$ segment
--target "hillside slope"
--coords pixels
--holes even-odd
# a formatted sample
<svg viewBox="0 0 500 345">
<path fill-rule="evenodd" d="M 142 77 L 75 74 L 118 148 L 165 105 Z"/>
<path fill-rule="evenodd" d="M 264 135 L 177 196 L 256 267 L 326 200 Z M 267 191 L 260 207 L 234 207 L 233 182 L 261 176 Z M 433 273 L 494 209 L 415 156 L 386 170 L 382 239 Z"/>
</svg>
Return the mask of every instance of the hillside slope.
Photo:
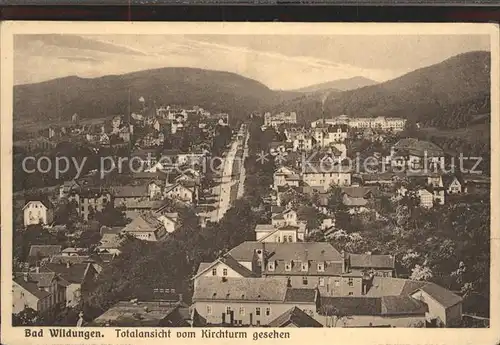
<svg viewBox="0 0 500 345">
<path fill-rule="evenodd" d="M 345 114 L 349 116 L 379 116 L 402 117 L 418 122 L 425 126 L 432 126 L 442 128 L 458 128 L 468 125 L 477 115 L 490 113 L 490 52 L 470 52 L 456 56 L 437 64 L 414 71 L 395 79 L 375 85 L 338 93 L 330 93 L 325 102 L 325 114 L 329 117 Z M 300 103 L 297 99 L 286 101 L 278 107 L 284 108 L 295 107 L 299 109 L 298 114 L 302 121 L 310 121 L 321 117 L 321 102 L 317 100 L 305 99 Z"/>
<path fill-rule="evenodd" d="M 67 121 L 73 113 L 78 113 L 81 118 L 94 118 L 127 112 L 130 89 L 131 111 L 139 108 L 139 97 L 144 97 L 147 103 L 152 105 L 154 101 L 158 105 L 164 104 L 197 105 L 213 111 L 225 111 L 237 118 L 243 119 L 252 111 L 267 107 L 298 95 L 292 92 L 275 92 L 259 82 L 232 73 L 189 68 L 164 68 L 119 75 L 114 75 L 90 79 L 73 76 L 34 84 L 20 85 L 14 87 L 14 119 L 17 123 L 63 119 Z"/>
<path fill-rule="evenodd" d="M 373 85 L 379 83 L 375 81 L 361 76 L 357 76 L 355 77 L 349 78 L 330 81 L 328 82 L 312 85 L 298 89 L 292 91 L 303 92 L 314 92 L 330 90 L 335 91 L 342 91 L 353 90 L 362 87 Z"/>
</svg>

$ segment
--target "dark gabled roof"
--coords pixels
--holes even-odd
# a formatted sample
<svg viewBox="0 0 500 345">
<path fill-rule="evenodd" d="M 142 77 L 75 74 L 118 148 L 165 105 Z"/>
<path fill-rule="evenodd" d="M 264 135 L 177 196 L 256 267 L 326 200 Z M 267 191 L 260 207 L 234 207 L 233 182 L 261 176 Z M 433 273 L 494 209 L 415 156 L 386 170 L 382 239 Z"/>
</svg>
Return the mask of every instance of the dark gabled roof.
<svg viewBox="0 0 500 345">
<path fill-rule="evenodd" d="M 358 268 L 389 268 L 394 269 L 394 257 L 390 255 L 382 255 L 360 254 L 349 254 L 350 266 Z"/>
<path fill-rule="evenodd" d="M 50 293 L 41 288 L 48 286 L 43 280 L 41 285 L 40 282 L 43 278 L 45 280 L 49 279 L 50 281 L 54 278 L 54 274 L 51 274 L 49 278 L 45 279 L 42 273 L 37 274 L 31 273 L 24 273 L 15 273 L 13 281 L 30 293 L 36 297 L 40 299 L 50 296 Z M 24 278 L 27 274 L 27 279 Z"/>
<path fill-rule="evenodd" d="M 60 254 L 62 250 L 62 246 L 60 245 L 33 245 L 30 247 L 29 256 L 32 257 L 39 257 L 43 258 L 50 257 L 54 255 Z"/>
<path fill-rule="evenodd" d="M 285 299 L 286 302 L 309 303 L 313 303 L 316 301 L 317 291 L 316 289 L 296 288 L 288 288 L 286 292 Z"/>
<path fill-rule="evenodd" d="M 193 301 L 202 300 L 237 301 L 272 301 L 283 302 L 285 298 L 287 287 L 287 283 L 286 279 L 270 278 L 230 278 L 224 279 L 220 277 L 200 277 L 193 294 Z"/>
<path fill-rule="evenodd" d="M 112 193 L 114 197 L 118 198 L 135 197 L 147 197 L 148 195 L 148 191 L 147 186 L 116 186 L 118 187 L 113 187 Z"/>
<path fill-rule="evenodd" d="M 409 296 L 381 296 L 382 315 L 424 315 L 428 310 L 427 305 L 420 301 L 413 298 Z"/>
<path fill-rule="evenodd" d="M 462 301 L 463 299 L 449 290 L 442 287 L 434 283 L 428 283 L 418 289 L 423 291 L 429 295 L 435 300 L 439 303 L 446 308 L 450 307 Z"/>
<path fill-rule="evenodd" d="M 256 275 L 250 270 L 244 266 L 234 259 L 231 255 L 227 254 L 224 257 L 220 258 L 220 261 L 225 264 L 239 274 L 244 277 L 256 277 Z"/>
<path fill-rule="evenodd" d="M 65 264 L 53 263 L 48 263 L 40 269 L 45 272 L 53 272 L 60 276 L 61 278 L 70 283 L 77 284 L 81 284 L 85 276 L 85 274 L 89 265 L 88 263 L 73 264 L 69 266 Z"/>
<path fill-rule="evenodd" d="M 353 198 L 365 198 L 369 196 L 370 194 L 375 195 L 378 193 L 378 187 L 373 187 L 355 186 L 352 186 L 348 187 L 341 187 L 341 192 Z"/>
<path fill-rule="evenodd" d="M 325 305 L 334 309 L 338 314 L 355 316 L 370 315 L 372 316 L 381 315 L 382 310 L 381 303 L 381 298 L 359 297 L 321 297 L 321 307 L 319 311 L 320 315 L 325 315 Z"/>
<path fill-rule="evenodd" d="M 270 327 L 285 327 L 289 325 L 289 324 L 293 324 L 298 327 L 323 327 L 323 325 L 310 316 L 299 308 L 295 306 L 277 317 L 277 318 L 271 321 L 268 325 Z"/>
<path fill-rule="evenodd" d="M 47 209 L 51 209 L 55 207 L 54 206 L 53 204 L 47 197 L 43 196 L 33 196 L 31 197 L 27 197 L 25 201 L 25 203 L 23 209 L 31 202 L 39 202 L 43 204 Z"/>
</svg>

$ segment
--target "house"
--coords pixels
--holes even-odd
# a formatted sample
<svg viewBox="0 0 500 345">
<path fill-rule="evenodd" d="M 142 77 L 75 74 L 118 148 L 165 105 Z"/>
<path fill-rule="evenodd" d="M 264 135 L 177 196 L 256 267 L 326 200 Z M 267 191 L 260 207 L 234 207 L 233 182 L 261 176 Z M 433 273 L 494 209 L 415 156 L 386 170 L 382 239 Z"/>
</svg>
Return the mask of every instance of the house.
<svg viewBox="0 0 500 345">
<path fill-rule="evenodd" d="M 351 172 L 349 167 L 338 164 L 313 164 L 307 163 L 302 169 L 302 181 L 306 184 L 312 186 L 321 186 L 328 189 L 333 185 L 342 186 L 351 186 Z"/>
<path fill-rule="evenodd" d="M 275 227 L 281 227 L 287 225 L 297 226 L 298 224 L 298 219 L 297 212 L 294 210 L 290 208 L 281 211 L 281 208 L 274 207 L 271 218 L 271 224 Z"/>
<path fill-rule="evenodd" d="M 264 126 L 269 127 L 277 127 L 282 124 L 293 124 L 297 123 L 297 116 L 295 112 L 285 113 L 286 112 L 281 112 L 277 114 L 272 115 L 269 111 L 264 114 Z"/>
<path fill-rule="evenodd" d="M 109 254 L 113 256 L 120 255 L 121 251 L 120 249 L 126 239 L 120 232 L 116 234 L 103 234 L 99 243 L 96 249 L 96 253 L 101 254 Z"/>
<path fill-rule="evenodd" d="M 314 318 L 326 327 L 416 327 L 419 325 L 425 325 L 425 317 L 427 309 L 426 305 L 420 301 L 409 296 L 360 297 L 325 297 L 321 296 L 321 306 L 317 315 Z"/>
<path fill-rule="evenodd" d="M 343 124 L 337 124 L 333 125 L 329 125 L 325 126 L 321 125 L 314 127 L 314 138 L 316 142 L 319 147 L 327 147 L 335 143 L 343 142 L 347 139 L 348 133 L 348 129 L 347 125 Z"/>
<path fill-rule="evenodd" d="M 291 308 L 270 322 L 267 326 L 276 328 L 281 327 L 303 327 L 316 328 L 323 327 L 323 325 L 317 321 L 310 315 L 299 308 L 295 306 Z"/>
<path fill-rule="evenodd" d="M 193 278 L 195 289 L 201 277 L 218 277 L 227 279 L 231 278 L 254 277 L 258 277 L 258 275 L 250 269 L 242 265 L 229 254 L 225 254 L 224 256 L 220 257 L 211 263 L 201 262 L 197 272 Z"/>
<path fill-rule="evenodd" d="M 198 314 L 210 325 L 266 326 L 278 317 L 294 307 L 298 307 L 310 315 L 315 313 L 319 299 L 318 291 L 314 289 L 295 289 L 287 286 L 286 280 L 273 278 L 240 278 L 222 279 L 218 277 L 202 277 L 194 290 L 193 297 L 193 306 Z"/>
<path fill-rule="evenodd" d="M 25 204 L 23 208 L 23 218 L 25 227 L 31 225 L 42 224 L 49 225 L 53 222 L 54 214 L 54 207 L 52 203 L 46 198 L 40 198 L 36 199 L 27 199 Z"/>
<path fill-rule="evenodd" d="M 322 119 L 313 121 L 310 126 L 314 128 L 323 125 L 323 126 L 332 125 L 339 125 L 341 124 L 346 125 L 351 128 L 363 129 L 370 128 L 388 131 L 398 132 L 404 130 L 407 119 L 390 117 L 386 118 L 381 116 L 374 118 L 363 117 L 359 118 L 351 118 L 346 115 L 341 115 L 337 117 L 330 119 Z"/>
<path fill-rule="evenodd" d="M 198 188 L 195 184 L 186 183 L 183 181 L 178 183 L 167 185 L 164 190 L 164 197 L 172 199 L 175 199 L 192 204 L 198 201 Z"/>
<path fill-rule="evenodd" d="M 76 256 L 56 255 L 51 257 L 49 262 L 51 263 L 58 264 L 67 265 L 67 264 L 71 265 L 78 264 L 86 264 L 90 263 L 98 274 L 101 272 L 106 263 L 100 256 L 95 253 L 88 253 L 90 254 Z"/>
<path fill-rule="evenodd" d="M 65 263 L 48 263 L 41 268 L 41 272 L 52 272 L 58 275 L 66 287 L 66 296 L 65 298 L 67 306 L 72 307 L 78 305 L 83 295 L 92 288 L 92 283 L 98 273 L 91 263 L 79 263 L 73 264 L 69 261 Z"/>
<path fill-rule="evenodd" d="M 460 326 L 462 321 L 462 303 L 463 301 L 461 297 L 446 289 L 434 283 L 428 283 L 416 289 L 410 296 L 425 303 L 428 307 L 428 311 L 426 314 L 426 318 L 428 322 L 448 327 Z"/>
<path fill-rule="evenodd" d="M 191 326 L 191 314 L 186 306 L 182 302 L 164 301 L 140 301 L 136 298 L 128 301 L 120 301 L 94 320 L 92 322 L 90 326 L 99 327 L 107 326 L 122 327 L 187 327 Z"/>
<path fill-rule="evenodd" d="M 143 200 L 149 200 L 148 186 L 141 185 L 139 186 L 116 186 L 112 188 L 111 192 L 114 198 L 114 204 L 115 208 L 122 206 L 127 207 L 128 205 L 136 203 Z"/>
<path fill-rule="evenodd" d="M 275 171 L 273 175 L 273 187 L 276 191 L 278 187 L 283 186 L 293 186 L 298 187 L 301 180 L 299 173 L 289 167 L 282 166 Z"/>
<path fill-rule="evenodd" d="M 418 189 L 417 194 L 419 198 L 421 207 L 430 208 L 431 208 L 436 204 L 443 205 L 445 201 L 444 190 L 442 189 L 435 189 L 428 187 L 426 188 L 422 188 Z"/>
<path fill-rule="evenodd" d="M 411 297 L 426 304 L 427 308 L 425 315 L 426 322 L 435 326 L 456 326 L 461 324 L 463 298 L 454 293 L 434 283 L 430 282 L 396 278 L 392 278 L 375 276 L 366 295 L 368 297 L 401 296 Z"/>
<path fill-rule="evenodd" d="M 71 194 L 80 190 L 81 186 L 74 180 L 70 180 L 72 181 L 65 181 L 59 188 L 59 198 L 61 199 L 67 197 Z"/>
<path fill-rule="evenodd" d="M 290 286 L 300 288 L 318 288 L 322 295 L 351 296 L 361 296 L 363 291 L 362 287 L 363 275 L 349 269 L 344 254 L 339 253 L 330 243 L 314 242 L 268 242 L 246 241 L 229 251 L 229 255 L 244 266 L 261 276 L 285 279 Z"/>
<path fill-rule="evenodd" d="M 165 229 L 167 233 L 172 233 L 178 228 L 180 224 L 178 219 L 179 217 L 177 212 L 172 212 L 170 213 L 160 213 L 156 215 L 158 220 L 162 222 Z"/>
<path fill-rule="evenodd" d="M 46 272 L 42 273 L 36 272 L 16 272 L 13 277 L 12 286 L 13 293 L 12 296 L 12 305 L 13 303 L 12 313 L 16 314 L 27 308 L 30 308 L 38 312 L 43 312 L 51 309 L 58 305 L 64 306 L 66 303 L 65 299 L 66 293 L 66 287 L 64 282 L 53 272 Z"/>
<path fill-rule="evenodd" d="M 108 203 L 113 203 L 112 196 L 107 190 L 100 188 L 86 188 L 81 190 L 78 194 L 78 208 L 77 212 L 83 220 L 87 221 L 96 212 L 101 212 Z"/>
<path fill-rule="evenodd" d="M 369 272 L 373 272 L 374 276 L 393 277 L 395 270 L 395 257 L 391 255 L 375 255 L 371 254 L 347 254 L 347 264 L 351 271 L 360 273 Z"/>
<path fill-rule="evenodd" d="M 273 242 L 277 243 L 286 242 L 297 242 L 304 241 L 308 233 L 305 222 L 300 222 L 297 226 L 291 225 L 284 225 L 276 227 L 274 226 L 269 227 L 269 225 L 265 224 L 258 224 L 255 229 L 257 241 L 262 242 Z"/>
<path fill-rule="evenodd" d="M 349 213 L 359 213 L 367 211 L 371 207 L 373 207 L 374 200 L 378 192 L 378 187 L 354 186 L 350 186 L 348 187 L 341 187 L 342 203 L 349 208 Z"/>
<path fill-rule="evenodd" d="M 153 180 L 147 185 L 149 198 L 151 200 L 155 200 L 162 199 L 164 195 L 163 194 L 163 190 L 165 186 L 165 180 Z"/>
<path fill-rule="evenodd" d="M 133 236 L 140 240 L 157 242 L 165 239 L 167 235 L 167 232 L 163 222 L 151 213 L 144 213 L 139 215 L 130 223 L 123 228 L 121 232 L 124 234 L 128 234 Z"/>
<path fill-rule="evenodd" d="M 443 185 L 447 194 L 460 194 L 467 193 L 467 186 L 464 180 L 454 175 L 444 175 L 443 178 Z"/>
<path fill-rule="evenodd" d="M 413 138 L 400 139 L 395 145 L 392 145 L 390 155 L 386 157 L 386 162 L 390 164 L 392 168 L 398 168 L 423 169 L 427 172 L 436 170 L 444 167 L 444 151 L 439 147 L 431 142 L 420 140 Z"/>
<path fill-rule="evenodd" d="M 42 261 L 48 261 L 53 256 L 61 254 L 62 249 L 61 245 L 31 245 L 28 256 L 28 263 L 35 266 L 39 266 Z"/>
</svg>

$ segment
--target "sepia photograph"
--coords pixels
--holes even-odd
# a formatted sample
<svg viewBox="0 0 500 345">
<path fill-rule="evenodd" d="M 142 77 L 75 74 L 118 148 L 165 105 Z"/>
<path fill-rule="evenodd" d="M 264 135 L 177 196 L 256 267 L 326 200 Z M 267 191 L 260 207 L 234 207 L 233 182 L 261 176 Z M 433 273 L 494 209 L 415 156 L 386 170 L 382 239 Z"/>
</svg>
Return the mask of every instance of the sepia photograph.
<svg viewBox="0 0 500 345">
<path fill-rule="evenodd" d="M 388 24 L 377 34 L 377 24 L 351 25 L 322 33 L 319 25 L 310 30 L 254 30 L 257 26 L 245 26 L 241 33 L 229 30 L 230 26 L 198 26 L 191 30 L 149 30 L 96 30 L 15 33 L 11 35 L 11 114 L 2 111 L 2 126 L 11 124 L 11 137 L 2 141 L 2 200 L 9 192 L 9 216 L 3 212 L 2 239 L 12 263 L 2 260 L 3 306 L 13 307 L 3 322 L 22 329 L 23 340 L 61 338 L 149 338 L 173 338 L 177 327 L 202 328 L 199 333 L 177 332 L 177 338 L 220 338 L 289 339 L 289 328 L 489 328 L 492 310 L 492 241 L 492 191 L 495 163 L 491 154 L 498 128 L 498 75 L 498 67 L 498 26 L 446 26 L 442 32 L 418 25 Z M 262 328 L 262 332 L 247 333 L 249 327 Z"/>
</svg>

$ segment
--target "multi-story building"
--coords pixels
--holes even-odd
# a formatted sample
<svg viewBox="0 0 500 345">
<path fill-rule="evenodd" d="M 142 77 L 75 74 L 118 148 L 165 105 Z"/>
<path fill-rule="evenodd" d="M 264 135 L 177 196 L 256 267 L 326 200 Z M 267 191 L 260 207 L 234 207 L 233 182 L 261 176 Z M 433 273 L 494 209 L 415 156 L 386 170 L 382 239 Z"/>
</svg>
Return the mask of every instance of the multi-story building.
<svg viewBox="0 0 500 345">
<path fill-rule="evenodd" d="M 23 208 L 23 214 L 24 226 L 40 224 L 50 225 L 53 221 L 54 215 L 54 207 L 52 203 L 46 198 L 39 198 L 37 199 L 28 199 L 25 204 Z"/>
<path fill-rule="evenodd" d="M 201 277 L 195 288 L 193 296 L 193 306 L 198 314 L 206 320 L 208 324 L 216 325 L 225 324 L 245 326 L 267 326 L 279 316 L 287 312 L 294 307 L 298 307 L 310 316 L 314 315 L 318 309 L 319 297 L 318 291 L 314 289 L 291 288 L 285 280 L 274 278 L 233 278 L 227 279 L 216 277 Z"/>
<path fill-rule="evenodd" d="M 66 294 L 65 284 L 61 280 L 54 272 L 46 272 L 42 273 L 34 272 L 16 272 L 13 278 L 12 299 L 13 307 L 12 312 L 16 314 L 27 308 L 30 308 L 38 312 L 43 312 L 51 309 L 58 305 L 64 306 L 66 302 L 65 298 Z"/>
<path fill-rule="evenodd" d="M 377 129 L 385 131 L 389 131 L 398 132 L 404 130 L 406 122 L 406 119 L 400 118 L 396 118 L 390 117 L 386 118 L 382 116 L 373 118 L 369 117 L 355 117 L 351 118 L 345 115 L 342 115 L 335 118 L 329 119 L 322 119 L 313 121 L 310 126 L 314 128 L 323 125 L 346 125 L 351 128 L 364 129 L 368 128 Z"/>
<path fill-rule="evenodd" d="M 58 275 L 62 282 L 66 286 L 65 295 L 66 305 L 72 307 L 76 306 L 80 302 L 83 295 L 89 291 L 92 287 L 91 285 L 97 275 L 97 271 L 91 263 L 78 263 L 72 264 L 69 260 L 65 263 L 48 263 L 40 268 L 41 272 L 52 272 Z"/>
<path fill-rule="evenodd" d="M 272 115 L 272 114 L 268 112 L 264 114 L 264 126 L 269 127 L 276 127 L 282 124 L 296 124 L 297 122 L 297 117 L 295 112 L 285 113 L 286 112 L 281 112 L 277 114 Z"/>
</svg>

